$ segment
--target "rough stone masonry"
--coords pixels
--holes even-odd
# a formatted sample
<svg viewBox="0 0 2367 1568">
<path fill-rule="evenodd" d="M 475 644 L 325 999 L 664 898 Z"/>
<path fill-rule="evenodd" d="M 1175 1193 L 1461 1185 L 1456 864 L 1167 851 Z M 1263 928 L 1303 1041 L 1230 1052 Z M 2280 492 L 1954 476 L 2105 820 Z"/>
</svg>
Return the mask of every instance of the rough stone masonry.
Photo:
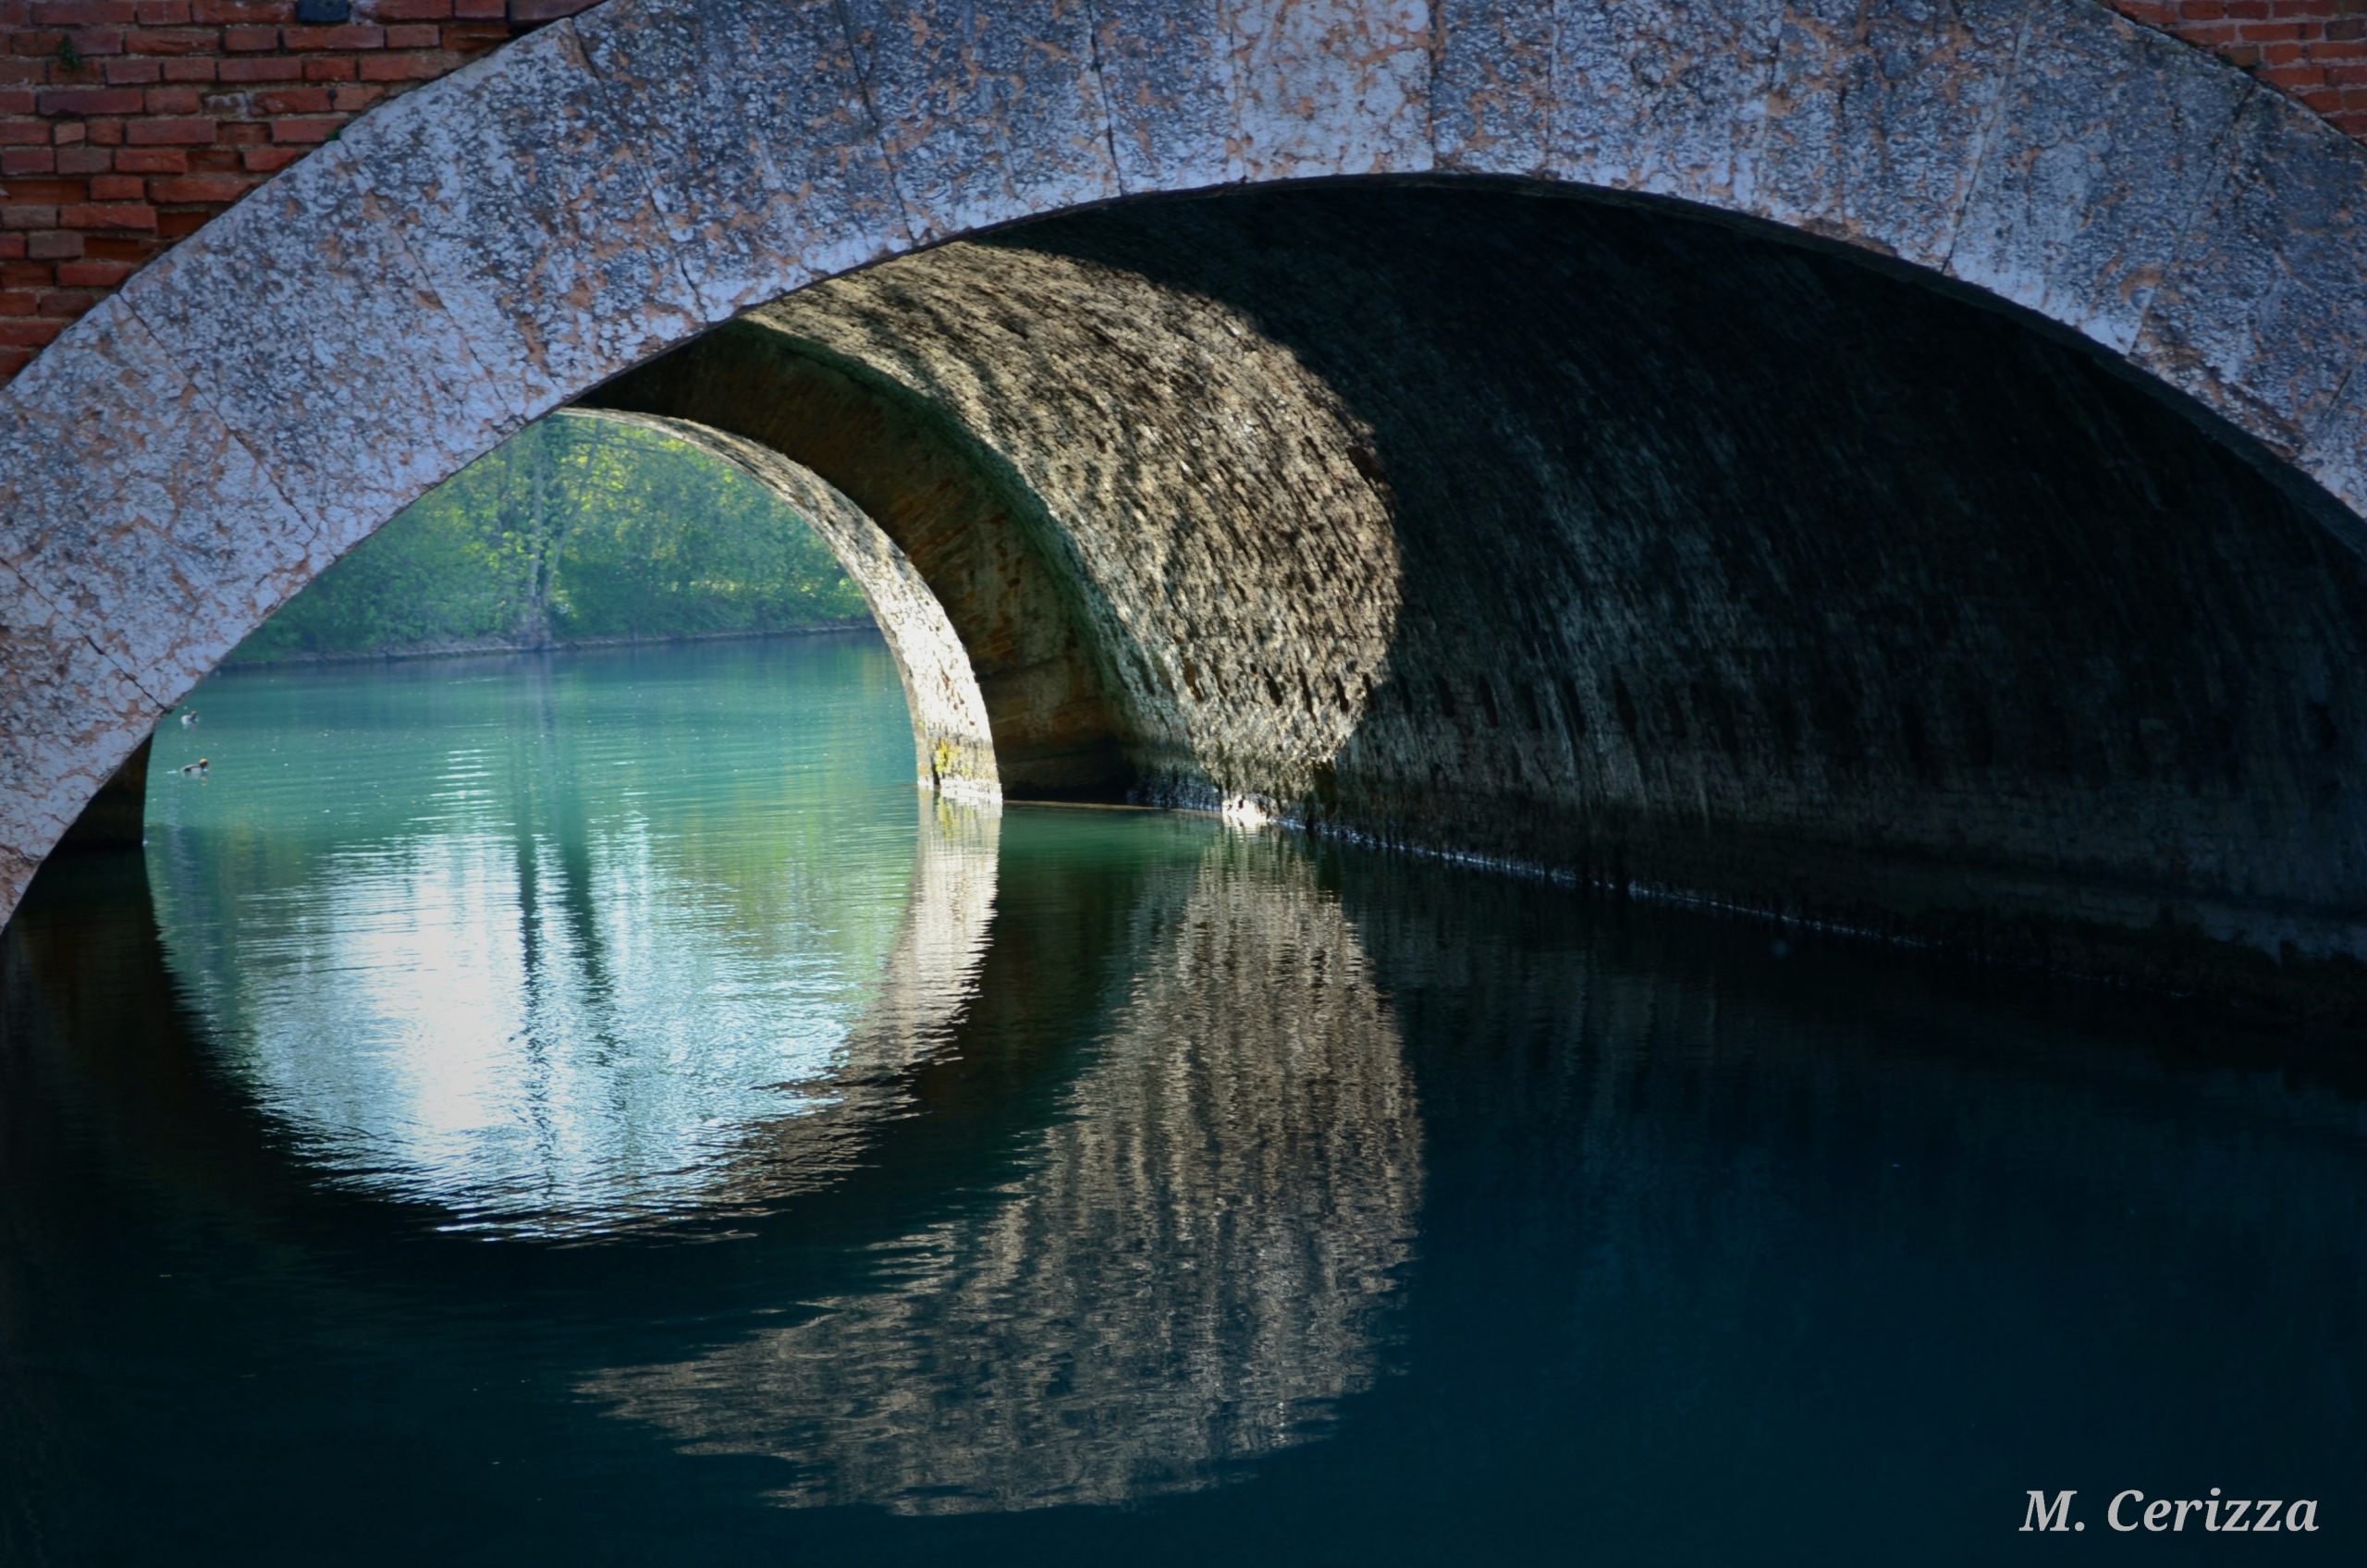
<svg viewBox="0 0 2367 1568">
<path fill-rule="evenodd" d="M 2305 105 L 2210 54 L 2084 0 L 1752 0 L 1738 6 L 1542 0 L 610 0 L 369 111 L 106 294 L 0 392 L 0 885 L 9 902 L 97 789 L 236 640 L 389 515 L 533 419 L 579 402 L 693 424 L 846 510 L 843 531 L 942 615 L 898 643 L 966 657 L 908 662 L 927 774 L 1033 792 L 1234 803 L 1343 832 L 2210 989 L 2279 1009 L 2361 1021 L 2360 558 L 2367 461 L 2367 152 Z"/>
</svg>

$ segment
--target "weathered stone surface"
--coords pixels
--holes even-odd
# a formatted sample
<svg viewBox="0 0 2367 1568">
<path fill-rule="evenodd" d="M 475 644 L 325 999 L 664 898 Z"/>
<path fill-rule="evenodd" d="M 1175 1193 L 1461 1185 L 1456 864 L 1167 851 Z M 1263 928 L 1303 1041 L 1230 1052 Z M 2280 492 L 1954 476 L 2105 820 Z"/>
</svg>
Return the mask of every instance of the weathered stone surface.
<svg viewBox="0 0 2367 1568">
<path fill-rule="evenodd" d="M 139 276 L 117 297 L 184 370 L 225 423 L 251 449 L 308 529 L 319 528 L 340 550 L 503 436 L 517 416 L 493 397 L 464 334 L 374 203 L 359 153 L 340 141 L 236 208 L 208 231 L 208 244 L 181 246 Z"/>
<path fill-rule="evenodd" d="M 1436 77 L 1431 87 L 1432 129 L 1439 168 L 1510 176 L 1540 176 L 1549 170 L 1554 145 L 1554 79 L 1558 0 L 1437 0 Z"/>
<path fill-rule="evenodd" d="M 858 70 L 877 114 L 916 240 L 928 240 L 1122 194 L 1108 116 L 1092 65 L 1095 46 L 1086 0 L 845 0 Z"/>
<path fill-rule="evenodd" d="M 2275 955 L 2367 952 L 2367 836 L 2350 802 L 2367 796 L 2367 567 L 2246 463 L 2079 353 L 1897 279 L 1728 227 L 1585 203 L 1371 187 L 1112 209 L 903 259 L 807 290 L 744 324 L 826 349 L 884 408 L 935 408 L 982 445 L 985 461 L 867 475 L 866 511 L 922 534 L 937 516 L 1027 515 L 1051 533 L 1037 569 L 1064 581 L 1111 695 L 1139 793 L 1210 803 L 1244 796 L 1275 815 L 1360 833 L 2093 967 L 2129 966 L 2273 998 Z M 636 394 L 694 387 L 703 360 L 717 366 L 706 407 L 793 405 L 810 394 L 723 365 L 719 334 L 626 384 Z M 933 571 L 950 559 L 941 539 L 912 553 L 959 630 L 993 624 L 993 574 Z M 782 419 L 767 439 L 795 457 L 821 427 Z"/>
<path fill-rule="evenodd" d="M 1947 263 L 1950 275 L 2045 314 L 2115 351 L 2127 351 L 2184 234 L 2227 169 L 2230 132 L 2252 84 L 2202 53 L 2079 0 L 2033 6 L 2018 70 L 1988 141 L 1980 177 Z"/>
<path fill-rule="evenodd" d="M 1749 211 L 1783 8 L 1781 0 L 1559 0 L 1553 72 L 1554 100 L 1551 172 L 1558 178 L 1618 190 L 1668 195 L 1730 209 Z"/>
<path fill-rule="evenodd" d="M 2232 168 L 2189 235 L 2145 316 L 2131 354 L 2136 362 L 2198 398 L 2282 455 L 2297 454 L 2320 428 L 2367 346 L 2367 151 L 2278 94 L 2256 92 L 2246 100 L 2232 140 Z"/>
<path fill-rule="evenodd" d="M 1427 0 L 1232 0 L 1223 7 L 1239 116 L 1239 151 L 1248 179 L 1257 180 L 1427 171 L 1435 162 L 1429 133 L 1430 18 Z"/>
<path fill-rule="evenodd" d="M 758 443 L 688 421 L 619 412 L 588 414 L 648 426 L 704 450 L 760 480 L 789 504 L 828 545 L 863 594 L 898 666 L 914 733 L 919 783 L 941 794 L 982 803 L 1000 801 L 1000 790 L 987 712 L 971 661 L 944 608 L 913 562 L 861 508 L 820 476 Z"/>
<path fill-rule="evenodd" d="M 283 591 L 521 422 L 612 379 L 812 468 L 899 543 L 969 651 L 1004 781 L 1209 800 L 1235 794 L 1381 836 L 1563 863 L 1609 880 L 1780 892 L 1853 920 L 2188 925 L 2255 949 L 2346 950 L 2361 876 L 2349 735 L 2367 731 L 2349 557 L 2253 471 L 2089 386 L 2087 361 L 2007 362 L 2030 349 L 2010 326 L 1869 305 L 1865 277 L 1804 251 L 1571 241 L 1524 216 L 1535 253 L 1489 252 L 1434 189 L 1318 227 L 1254 203 L 1255 224 L 1064 229 L 832 280 L 708 336 L 693 361 L 644 363 L 753 301 L 888 253 L 1128 193 L 1441 169 L 1669 197 L 1888 252 L 2044 312 L 2221 415 L 2358 508 L 2367 434 L 2367 153 L 2267 92 L 2245 97 L 2238 75 L 2071 0 L 1032 0 L 1017 9 L 948 0 L 613 0 L 376 113 L 146 273 L 36 377 L 5 467 L 31 627 L 168 692 Z M 2030 580 L 2122 583 L 2112 617 L 2032 610 Z M 2103 694 L 2059 710 L 2017 658 L 2046 648 Z M 81 787 L 63 753 L 25 752 L 19 793 L 54 804 Z M 1815 635 L 1753 641 L 1792 602 L 1818 606 Z M 27 733 L 80 734 L 90 714 L 55 704 Z M 53 446 L 102 472 L 77 494 Z M 1909 692 L 1900 669 L 1968 672 Z M 1982 753 L 2037 760 L 2003 783 Z"/>
<path fill-rule="evenodd" d="M 25 438 L 9 444 L 5 484 L 10 565 L 146 687 L 169 703 L 204 674 L 256 623 L 329 564 L 335 553 L 290 506 L 117 295 L 78 324 L 74 353 L 43 357 L 11 389 L 28 413 Z"/>
<path fill-rule="evenodd" d="M 586 61 L 573 22 L 560 22 L 360 122 L 337 145 L 347 150 L 361 226 L 388 235 L 419 262 L 423 286 L 461 333 L 483 401 L 507 410 L 510 421 L 536 415 L 705 326 L 709 319 L 677 248 L 674 226 L 657 205 L 640 147 L 646 125 L 617 111 Z"/>
<path fill-rule="evenodd" d="M 1123 792 L 1128 776 L 1109 697 L 1108 658 L 1082 620 L 1075 571 L 1050 557 L 1067 546 L 1040 505 L 970 434 L 894 376 L 836 356 L 760 312 L 598 391 L 598 406 L 688 422 L 793 459 L 847 497 L 914 564 L 962 644 L 981 699 L 1001 788 L 1017 797 L 1085 796 L 1106 799 Z M 988 300 L 963 301 L 963 313 Z"/>
<path fill-rule="evenodd" d="M 837 0 L 716 0 L 690 6 L 611 6 L 588 13 L 575 21 L 590 67 L 607 87 L 617 123 L 637 150 L 683 266 L 698 288 L 704 314 L 716 320 L 913 244 Z"/>
<path fill-rule="evenodd" d="M 2026 0 L 1792 0 L 1785 8 L 1751 205 L 1779 222 L 1934 266 L 1944 263 L 1981 160 L 2030 7 Z"/>
<path fill-rule="evenodd" d="M 1112 150 L 1122 186 L 1128 191 L 1176 191 L 1240 181 L 1245 173 L 1239 145 L 1240 112 L 1229 50 L 1222 48 L 1224 0 L 1093 0 L 1095 57 L 1110 123 Z"/>
<path fill-rule="evenodd" d="M 0 898 L 12 912 L 32 873 L 92 797 L 147 735 L 165 706 L 141 691 L 73 624 L 40 598 L 15 571 L 0 566 L 0 693 L 6 693 L 7 721 L 0 730 Z"/>
<path fill-rule="evenodd" d="M 1371 469 L 1371 435 L 1296 354 L 1261 332 L 1246 303 L 1222 304 L 1158 285 L 1134 271 L 1039 249 L 960 247 L 940 265 L 890 264 L 794 297 L 760 313 L 765 325 L 893 378 L 904 396 L 935 405 L 1025 484 L 1049 569 L 1074 605 L 1084 640 L 1127 724 L 1141 792 L 1210 806 L 1236 793 L 1293 800 L 1314 794 L 1388 658 L 1401 591 L 1384 479 Z M 959 621 L 983 621 L 987 606 L 954 602 L 1004 592 L 993 582 L 937 585 Z"/>
</svg>

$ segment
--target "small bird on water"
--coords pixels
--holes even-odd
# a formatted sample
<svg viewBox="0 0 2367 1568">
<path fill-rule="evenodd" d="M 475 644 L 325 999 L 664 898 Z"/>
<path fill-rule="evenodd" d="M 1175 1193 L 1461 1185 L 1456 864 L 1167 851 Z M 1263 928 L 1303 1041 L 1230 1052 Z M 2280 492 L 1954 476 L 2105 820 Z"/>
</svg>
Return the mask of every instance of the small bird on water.
<svg viewBox="0 0 2367 1568">
<path fill-rule="evenodd" d="M 199 717 L 195 711 L 185 711 L 178 716 L 178 722 L 184 727 L 193 726 L 199 722 Z"/>
<path fill-rule="evenodd" d="M 205 776 L 209 771 L 209 760 L 202 757 L 197 762 L 179 767 L 178 772 L 185 776 Z"/>
</svg>

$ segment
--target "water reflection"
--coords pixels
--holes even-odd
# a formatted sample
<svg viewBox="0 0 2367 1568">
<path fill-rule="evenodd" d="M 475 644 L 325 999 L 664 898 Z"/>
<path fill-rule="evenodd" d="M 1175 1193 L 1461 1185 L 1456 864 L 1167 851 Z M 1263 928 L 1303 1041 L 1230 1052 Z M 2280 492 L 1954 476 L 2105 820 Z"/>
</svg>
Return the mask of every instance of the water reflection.
<svg viewBox="0 0 2367 1568">
<path fill-rule="evenodd" d="M 865 641 L 834 647 L 761 647 L 400 668 L 366 681 L 343 672 L 242 676 L 208 686 L 203 743 L 215 766 L 202 784 L 181 780 L 163 753 L 197 742 L 166 729 L 152 798 L 151 851 L 167 951 L 227 1061 L 315 1158 L 360 1187 L 441 1206 L 464 1229 L 582 1234 L 704 1209 L 746 1127 L 821 1111 L 840 1072 L 865 1072 L 865 1044 L 911 1051 L 926 1019 L 877 1021 L 856 1039 L 901 940 L 975 949 L 992 883 L 968 900 L 966 939 L 903 920 L 916 853 L 901 704 L 883 652 Z M 885 998 L 892 1006 L 959 998 L 959 977 L 934 971 Z M 940 877 L 943 853 L 924 847 L 917 876 Z M 929 888 L 930 922 L 963 916 Z"/>
<path fill-rule="evenodd" d="M 795 1503 L 875 1502 L 914 1513 L 1122 1502 L 1209 1484 L 1228 1468 L 1321 1431 L 1338 1401 L 1372 1384 L 1390 1329 L 1398 1271 L 1410 1256 L 1422 1183 L 1419 1121 L 1397 1034 L 1354 932 L 1305 859 L 1274 844 L 1227 839 L 1211 844 L 1192 875 L 1159 882 L 1134 913 L 1132 977 L 1094 1055 L 1024 1159 L 1024 1172 L 988 1204 L 878 1244 L 883 1278 L 869 1291 L 813 1301 L 807 1317 L 682 1363 L 614 1370 L 586 1385 L 625 1416 L 656 1424 L 694 1453 L 769 1453 L 792 1467 L 777 1498 Z"/>
<path fill-rule="evenodd" d="M 734 964 L 762 960 L 771 912 L 828 919 L 835 875 L 874 945 L 819 1076 L 755 1081 L 704 1138 L 685 1215 L 584 1234 L 514 1207 L 490 1239 L 397 1171 L 362 1169 L 383 1125 L 339 1142 L 291 1118 L 284 1096 L 334 1060 L 255 1071 L 247 993 L 341 982 L 326 955 L 269 954 L 261 979 L 207 969 L 288 924 L 324 864 L 442 810 L 456 837 L 489 832 L 481 810 L 393 800 L 377 764 L 326 788 L 374 675 L 335 704 L 290 688 L 280 756 L 307 736 L 316 829 L 271 838 L 201 813 L 151 846 L 174 977 L 138 861 L 54 866 L 0 939 L 0 1562 L 369 1561 L 1093 1562 L 1559 1561 L 1577 1541 L 1607 1561 L 1993 1562 L 2031 1486 L 2321 1498 L 2337 1556 L 2367 1473 L 2367 1104 L 2357 1077 L 2277 1068 L 2291 1042 L 2237 1037 L 2107 991 L 2045 998 L 1973 973 L 1806 937 L 1779 959 L 1761 930 L 1588 901 L 1510 879 L 1152 815 L 1024 810 L 916 821 L 892 671 L 878 710 L 842 709 L 838 764 L 880 723 L 876 813 L 782 814 L 781 768 L 682 718 L 707 702 L 645 672 L 605 715 L 650 748 L 630 767 L 631 734 L 565 741 L 616 777 L 583 794 L 611 1019 L 630 951 L 695 989 L 716 974 L 629 927 L 704 908 L 762 911 L 713 938 Z M 796 682 L 758 660 L 731 701 L 758 730 Z M 264 771 L 243 752 L 175 810 L 233 805 Z M 2193 1534 L 2148 1540 L 2149 1562 L 2225 1557 Z M 584 1070 L 520 1051 L 517 1072 Z"/>
</svg>

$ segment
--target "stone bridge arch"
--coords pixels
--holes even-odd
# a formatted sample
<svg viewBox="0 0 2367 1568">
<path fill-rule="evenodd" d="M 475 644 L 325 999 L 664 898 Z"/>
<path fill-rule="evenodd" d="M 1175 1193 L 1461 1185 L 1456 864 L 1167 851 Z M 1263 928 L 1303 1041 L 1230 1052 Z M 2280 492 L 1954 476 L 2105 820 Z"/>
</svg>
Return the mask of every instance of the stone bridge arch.
<svg viewBox="0 0 2367 1568">
<path fill-rule="evenodd" d="M 129 281 L 0 392 L 6 802 L 0 811 L 0 908 L 166 709 L 273 608 L 404 504 L 532 419 L 591 395 L 644 413 L 668 351 L 769 329 L 824 349 L 799 290 L 901 256 L 931 263 L 1007 226 L 1147 198 L 1352 180 L 1580 193 L 1773 230 L 2002 311 L 2126 374 L 2238 453 L 2329 537 L 2355 545 L 2367 494 L 2359 362 L 2367 347 L 2367 151 L 2231 67 L 2084 0 L 1091 0 L 975 6 L 952 0 L 612 0 L 374 112 Z M 2341 640 L 2354 557 L 2288 560 L 2262 594 L 2316 572 L 2343 580 L 2303 619 L 2316 641 L 2288 660 L 2300 716 L 2281 784 L 2317 816 L 2289 833 L 2238 788 L 2185 780 L 2186 816 L 2130 827 L 2130 857 L 2007 898 L 2024 865 L 1962 897 L 1886 869 L 1843 880 L 1796 907 L 1871 925 L 1924 919 L 1981 934 L 2042 916 L 2121 929 L 2168 920 L 2250 954 L 2357 955 L 2361 833 L 2339 795 L 2363 779 Z M 1515 855 L 1503 832 L 1461 836 L 1440 802 L 1457 788 L 1452 754 L 1404 766 L 1358 810 L 1339 802 L 1364 726 L 1305 737 L 1282 772 L 1230 753 L 1216 717 L 1150 726 L 1144 692 L 1290 706 L 1269 670 L 1216 691 L 1093 572 L 1112 564 L 1037 536 L 1039 562 L 1068 598 L 1076 664 L 1110 716 L 1064 733 L 1171 796 L 1240 792 L 1385 836 Z M 1690 888 L 1762 902 L 1782 877 L 1727 854 L 1627 861 L 1600 837 L 1622 814 L 1718 815 L 1706 777 L 1654 778 L 1633 692 L 1569 691 L 1561 717 L 1482 679 L 1460 701 L 1531 716 L 1533 770 L 1615 719 L 1634 788 L 1612 808 L 1562 801 L 1589 826 L 1537 856 L 1603 879 Z M 1394 505 L 1392 477 L 1314 375 L 1287 414 L 1352 511 Z M 1928 760 L 1931 719 L 1907 714 L 1862 747 L 1895 751 L 1913 809 L 1983 786 Z M 1337 683 L 1343 704 L 1393 702 L 1401 728 L 1458 700 L 1392 680 L 1385 662 Z M 1979 862 L 1994 851 L 1944 811 L 1907 836 L 1908 859 Z M 1678 737 L 1737 722 L 1714 692 L 1670 722 Z M 1371 629 L 1318 617 L 1325 638 L 1309 670 Z M 905 391 L 941 409 L 961 400 L 912 362 Z M 2098 761 L 2086 782 L 2098 802 L 2127 783 Z M 980 448 L 1041 491 L 1007 440 Z M 784 312 L 702 337 L 785 296 Z M 2038 838 L 2070 821 L 2050 798 Z"/>
</svg>

